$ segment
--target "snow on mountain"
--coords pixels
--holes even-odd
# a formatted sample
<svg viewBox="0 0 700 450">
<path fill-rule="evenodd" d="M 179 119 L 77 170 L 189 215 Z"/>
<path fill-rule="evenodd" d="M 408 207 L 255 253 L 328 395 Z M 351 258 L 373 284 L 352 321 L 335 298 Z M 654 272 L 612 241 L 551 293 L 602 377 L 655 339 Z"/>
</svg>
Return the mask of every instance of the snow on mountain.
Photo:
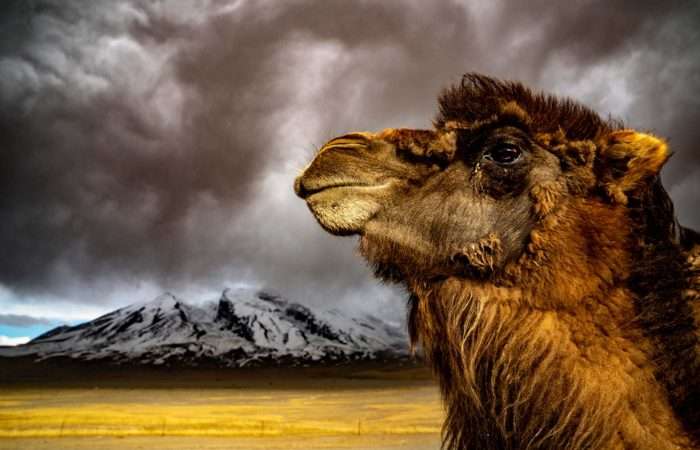
<svg viewBox="0 0 700 450">
<path fill-rule="evenodd" d="M 403 329 L 392 325 L 370 315 L 351 317 L 337 310 L 315 311 L 269 292 L 246 289 L 226 289 L 218 301 L 199 305 L 191 305 L 167 292 L 149 302 L 132 304 L 77 326 L 61 326 L 49 331 L 22 345 L 0 349 L 0 356 L 14 356 L 33 355 L 40 359 L 62 356 L 85 360 L 108 360 L 116 362 L 135 362 L 148 364 L 183 363 L 192 364 L 209 363 L 228 366 L 240 366 L 252 363 L 277 363 L 292 364 L 323 360 L 336 361 L 404 357 L 408 354 L 407 337 Z"/>
</svg>

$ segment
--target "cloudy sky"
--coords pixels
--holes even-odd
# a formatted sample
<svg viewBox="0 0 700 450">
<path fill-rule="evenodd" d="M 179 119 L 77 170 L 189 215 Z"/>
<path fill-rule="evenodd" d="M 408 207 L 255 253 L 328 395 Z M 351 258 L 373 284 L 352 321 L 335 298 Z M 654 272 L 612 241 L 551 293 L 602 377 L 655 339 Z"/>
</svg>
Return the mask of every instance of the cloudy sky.
<svg viewBox="0 0 700 450">
<path fill-rule="evenodd" d="M 308 305 L 363 310 L 392 319 L 403 316 L 403 294 L 375 282 L 355 251 L 355 239 L 326 236 L 291 189 L 293 179 L 323 141 L 350 130 L 374 130 L 391 126 L 428 127 L 435 114 L 437 93 L 467 71 L 479 71 L 579 99 L 601 113 L 622 118 L 628 125 L 668 137 L 675 154 L 663 173 L 683 224 L 700 228 L 700 152 L 693 144 L 700 140 L 700 8 L 697 1 L 432 1 L 138 1 L 2 0 L 0 8 L 0 344 L 16 342 L 60 323 L 84 320 L 126 304 L 149 299 L 166 290 L 190 300 L 215 299 L 225 286 L 267 286 Z"/>
</svg>

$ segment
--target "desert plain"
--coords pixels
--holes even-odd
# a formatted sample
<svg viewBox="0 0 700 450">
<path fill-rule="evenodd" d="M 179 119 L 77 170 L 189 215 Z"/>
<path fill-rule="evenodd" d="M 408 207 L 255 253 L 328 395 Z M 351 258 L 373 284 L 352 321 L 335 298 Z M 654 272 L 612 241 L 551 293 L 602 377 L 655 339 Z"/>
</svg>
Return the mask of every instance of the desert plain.
<svg viewBox="0 0 700 450">
<path fill-rule="evenodd" d="M 56 360 L 37 363 L 21 358 L 1 358 L 0 363 L 0 449 L 310 449 L 438 449 L 443 412 L 436 384 L 429 372 L 416 363 L 357 363 L 330 367 L 221 369 L 217 368 L 147 367 L 124 367 Z"/>
</svg>

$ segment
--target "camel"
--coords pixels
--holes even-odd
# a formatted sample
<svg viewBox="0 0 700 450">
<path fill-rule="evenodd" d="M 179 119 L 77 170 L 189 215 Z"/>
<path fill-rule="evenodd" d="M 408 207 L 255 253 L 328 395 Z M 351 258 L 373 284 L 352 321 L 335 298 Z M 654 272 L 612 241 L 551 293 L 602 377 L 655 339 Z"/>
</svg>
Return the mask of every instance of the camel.
<svg viewBox="0 0 700 450">
<path fill-rule="evenodd" d="M 439 95 L 439 112 L 430 130 L 398 129 L 345 134 L 325 144 L 295 182 L 294 188 L 323 228 L 334 235 L 358 235 L 360 252 L 381 280 L 404 285 L 408 293 L 408 325 L 413 346 L 420 345 L 438 380 L 447 415 L 443 428 L 443 449 L 667 449 L 700 448 L 700 368 L 698 326 L 700 315 L 700 234 L 677 223 L 671 199 L 661 184 L 659 172 L 671 154 L 665 141 L 655 135 L 623 127 L 619 121 L 603 118 L 576 101 L 534 91 L 522 84 L 471 73 Z"/>
</svg>

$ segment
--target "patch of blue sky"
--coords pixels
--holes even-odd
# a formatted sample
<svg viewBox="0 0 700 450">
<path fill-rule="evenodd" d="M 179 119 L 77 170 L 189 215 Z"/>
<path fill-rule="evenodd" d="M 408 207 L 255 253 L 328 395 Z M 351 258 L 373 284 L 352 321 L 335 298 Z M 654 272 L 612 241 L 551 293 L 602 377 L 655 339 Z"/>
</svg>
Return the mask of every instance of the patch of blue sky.
<svg viewBox="0 0 700 450">
<path fill-rule="evenodd" d="M 58 321 L 45 324 L 37 324 L 22 326 L 15 326 L 0 324 L 0 334 L 9 337 L 28 337 L 33 338 L 60 325 L 64 324 L 63 322 Z"/>
</svg>

